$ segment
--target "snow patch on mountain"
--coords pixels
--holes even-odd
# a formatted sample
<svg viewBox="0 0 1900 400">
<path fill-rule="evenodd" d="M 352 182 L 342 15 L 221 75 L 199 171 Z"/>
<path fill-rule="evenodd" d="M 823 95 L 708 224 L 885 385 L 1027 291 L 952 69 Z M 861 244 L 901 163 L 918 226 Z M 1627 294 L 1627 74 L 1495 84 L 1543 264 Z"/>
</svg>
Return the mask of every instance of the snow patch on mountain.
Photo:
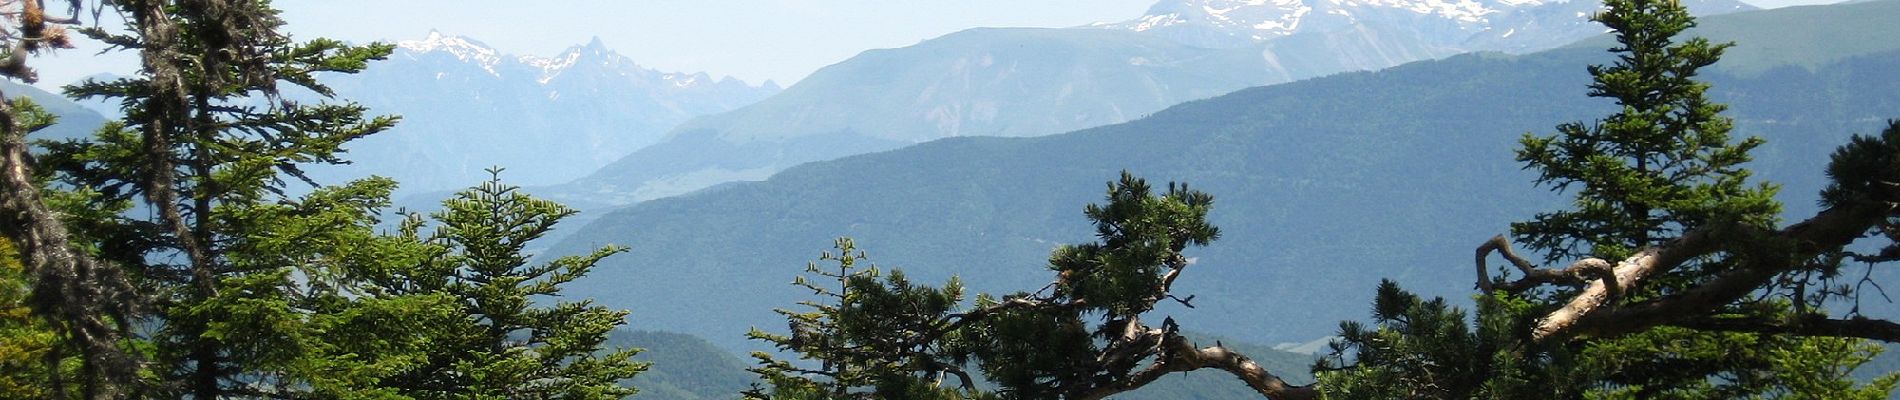
<svg viewBox="0 0 1900 400">
<path fill-rule="evenodd" d="M 529 66 L 540 70 L 540 77 L 536 80 L 540 83 L 546 84 L 561 72 L 572 66 L 580 60 L 581 54 L 577 51 L 568 51 L 561 55 L 553 58 L 546 58 L 531 56 L 520 57 L 519 61 Z"/>
<path fill-rule="evenodd" d="M 1377 9 L 1400 10 L 1461 25 L 1473 30 L 1480 30 L 1489 22 L 1487 16 L 1509 9 L 1542 5 L 1541 0 L 1165 0 L 1151 7 L 1147 15 L 1123 23 L 1100 24 L 1096 26 L 1134 30 L 1140 32 L 1184 25 L 1195 25 L 1258 41 L 1299 33 L 1315 13 L 1346 18 L 1348 23 L 1356 23 L 1360 14 L 1369 14 Z"/>
</svg>

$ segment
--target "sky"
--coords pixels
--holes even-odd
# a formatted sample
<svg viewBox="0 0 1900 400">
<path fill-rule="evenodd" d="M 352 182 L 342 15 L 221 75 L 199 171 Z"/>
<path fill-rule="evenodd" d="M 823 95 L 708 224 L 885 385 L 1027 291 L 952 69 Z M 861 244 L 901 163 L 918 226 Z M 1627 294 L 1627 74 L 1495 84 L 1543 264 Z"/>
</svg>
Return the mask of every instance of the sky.
<svg viewBox="0 0 1900 400">
<path fill-rule="evenodd" d="M 771 79 L 786 87 L 821 67 L 839 62 L 867 49 L 903 47 L 960 30 L 977 27 L 1065 27 L 1137 18 L 1156 0 L 568 0 L 552 2 L 470 0 L 275 0 L 293 38 L 327 37 L 361 43 L 425 38 L 431 29 L 450 35 L 466 36 L 510 55 L 554 56 L 567 47 L 585 44 L 594 37 L 643 66 L 667 72 L 706 72 L 714 76 L 731 76 L 755 84 Z M 88 42 L 36 62 L 44 81 L 38 86 L 55 87 L 103 71 L 128 75 L 137 61 L 126 53 L 94 57 L 100 43 Z"/>
<path fill-rule="evenodd" d="M 552 2 L 468 0 L 279 0 L 273 4 L 282 9 L 288 32 L 295 38 L 327 37 L 356 42 L 422 39 L 432 29 L 451 35 L 467 36 L 511 55 L 551 56 L 598 36 L 605 45 L 647 67 L 667 72 L 705 72 L 715 76 L 731 76 L 755 84 L 771 79 L 786 87 L 821 67 L 841 61 L 867 49 L 901 47 L 960 30 L 976 27 L 1062 27 L 1135 19 L 1157 0 L 568 0 Z M 38 86 L 52 88 L 101 72 L 128 74 L 136 67 L 135 57 L 124 51 L 97 57 L 101 44 L 83 40 L 77 48 L 34 60 L 43 80 Z M 1744 0 L 1763 7 L 1826 3 L 1834 0 Z"/>
</svg>

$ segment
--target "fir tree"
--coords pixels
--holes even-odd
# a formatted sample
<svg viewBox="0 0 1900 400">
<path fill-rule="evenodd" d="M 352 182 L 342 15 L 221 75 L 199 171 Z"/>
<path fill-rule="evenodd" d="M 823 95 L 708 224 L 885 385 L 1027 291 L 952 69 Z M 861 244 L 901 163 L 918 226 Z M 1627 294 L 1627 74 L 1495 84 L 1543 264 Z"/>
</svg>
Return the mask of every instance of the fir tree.
<svg viewBox="0 0 1900 400">
<path fill-rule="evenodd" d="M 381 286 L 392 293 L 447 296 L 456 317 L 428 329 L 432 348 L 421 365 L 390 379 L 399 394 L 420 399 L 460 399 L 469 398 L 618 399 L 637 392 L 619 383 L 646 369 L 646 364 L 632 361 L 637 349 L 601 349 L 611 331 L 625 324 L 626 310 L 613 310 L 585 301 L 536 305 L 559 294 L 560 286 L 586 275 L 596 262 L 624 250 L 610 245 L 587 255 L 562 257 L 532 265 L 523 248 L 576 211 L 551 201 L 531 197 L 495 178 L 443 201 L 444 209 L 431 215 L 435 225 L 432 234 L 420 236 L 426 221 L 416 214 L 403 223 L 402 235 L 426 244 L 429 249 L 413 267 L 392 271 Z"/>
<path fill-rule="evenodd" d="M 278 84 L 291 84 L 326 97 L 334 94 L 314 79 L 321 73 L 353 73 L 392 51 L 387 44 L 354 46 L 331 40 L 293 42 L 279 31 L 283 23 L 265 1 L 117 1 L 104 4 L 129 17 L 129 31 L 83 30 L 101 41 L 140 52 L 142 76 L 68 86 L 69 96 L 118 99 L 126 117 L 89 139 L 46 144 L 37 162 L 27 152 L 23 133 L 51 123 L 24 101 L 0 108 L 0 212 L 1 232 L 22 241 L 32 294 L 28 309 L 54 329 L 40 379 L 21 389 L 60 398 L 401 398 L 432 393 L 414 390 L 450 378 L 475 376 L 476 382 L 447 396 L 617 398 L 633 392 L 616 383 L 643 367 L 628 360 L 632 351 L 592 354 L 625 314 L 578 302 L 533 308 L 527 296 L 548 296 L 611 251 L 558 260 L 546 267 L 521 268 L 520 246 L 572 211 L 542 201 L 523 198 L 493 181 L 439 216 L 444 229 L 426 240 L 411 230 L 395 236 L 375 231 L 395 183 L 379 177 L 324 187 L 302 175 L 305 165 L 342 163 L 343 144 L 390 128 L 395 117 L 366 117 L 364 107 L 349 103 L 288 101 L 278 96 Z M 26 3 L 27 47 L 63 43 L 62 29 L 36 25 L 37 2 Z M 8 69 L 0 75 L 30 79 L 30 70 Z M 297 183 L 315 187 L 308 195 L 292 196 Z M 16 51 L 0 55 L 17 62 L 25 55 Z M 79 377 L 76 391 L 65 384 L 67 376 Z"/>
<path fill-rule="evenodd" d="M 124 106 L 126 121 L 103 128 L 95 140 L 52 144 L 43 162 L 71 192 L 86 219 L 69 222 L 78 236 L 96 242 L 98 257 L 132 271 L 147 289 L 156 330 L 150 337 L 150 382 L 141 396 L 211 398 L 239 396 L 279 396 L 294 392 L 362 394 L 424 348 L 410 332 L 440 316 L 440 300 L 424 297 L 385 298 L 360 296 L 362 281 L 350 272 L 383 261 L 363 254 L 382 240 L 371 229 L 394 183 L 376 178 L 322 189 L 298 198 L 286 196 L 287 180 L 302 180 L 301 163 L 338 163 L 343 143 L 390 128 L 394 117 L 364 117 L 364 108 L 353 104 L 297 104 L 276 98 L 278 83 L 290 83 L 328 96 L 330 90 L 311 79 L 318 72 L 354 72 L 391 51 L 388 45 L 350 46 L 329 39 L 296 43 L 277 32 L 283 22 L 262 2 L 237 2 L 221 6 L 137 1 L 112 4 L 132 19 L 130 35 L 88 30 L 95 38 L 141 51 L 145 75 L 106 82 L 88 82 L 68 88 L 70 96 L 118 99 Z M 382 342 L 351 342 L 376 332 L 389 334 Z M 136 204 L 151 213 L 122 213 Z"/>
<path fill-rule="evenodd" d="M 1857 389 L 1845 372 L 1868 360 L 1879 348 L 1850 338 L 1790 336 L 1784 332 L 1723 329 L 1706 320 L 1786 320 L 1810 298 L 1773 296 L 1710 301 L 1691 314 L 1658 315 L 1647 321 L 1596 321 L 1629 326 L 1585 334 L 1571 329 L 1577 321 L 1622 303 L 1677 301 L 1705 296 L 1716 281 L 1750 268 L 1795 268 L 1830 276 L 1837 268 L 1775 262 L 1794 260 L 1785 240 L 1768 237 L 1780 210 L 1771 185 L 1747 183 L 1749 172 L 1741 167 L 1760 139 L 1731 140 L 1723 106 L 1705 98 L 1709 85 L 1694 79 L 1699 70 L 1716 62 L 1728 45 L 1695 38 L 1677 43 L 1674 38 L 1695 23 L 1680 3 L 1666 0 L 1610 0 L 1594 19 L 1611 28 L 1618 42 L 1616 64 L 1591 67 L 1590 96 L 1614 99 L 1622 110 L 1597 122 L 1560 124 L 1557 136 L 1526 136 L 1517 158 L 1539 172 L 1538 183 L 1574 192 L 1576 209 L 1542 214 L 1512 227 L 1521 243 L 1544 254 L 1546 262 L 1573 262 L 1563 270 L 1538 269 L 1511 251 L 1504 237 L 1495 238 L 1480 249 L 1477 328 L 1466 328 L 1464 313 L 1436 300 L 1424 302 L 1387 281 L 1375 299 L 1374 330 L 1353 322 L 1342 324 L 1342 340 L 1334 345 L 1335 358 L 1318 366 L 1326 392 L 1341 398 L 1484 398 L 1507 397 L 1568 398 L 1740 398 L 1774 395 L 1827 398 L 1884 398 L 1895 382 L 1892 376 Z M 1494 280 L 1481 257 L 1496 250 L 1527 275 L 1516 281 Z M 1671 257 L 1666 250 L 1713 235 L 1722 239 L 1689 255 Z M 1667 272 L 1640 269 L 1644 265 L 1663 265 Z M 1754 282 L 1750 287 L 1773 286 L 1771 282 Z"/>
</svg>

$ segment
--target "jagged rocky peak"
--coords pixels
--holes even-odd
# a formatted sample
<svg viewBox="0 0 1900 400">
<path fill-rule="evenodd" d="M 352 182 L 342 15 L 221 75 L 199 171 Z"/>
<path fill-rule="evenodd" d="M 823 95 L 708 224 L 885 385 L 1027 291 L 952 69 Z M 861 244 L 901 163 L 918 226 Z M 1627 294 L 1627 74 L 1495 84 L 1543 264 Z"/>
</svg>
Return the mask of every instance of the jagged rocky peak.
<svg viewBox="0 0 1900 400">
<path fill-rule="evenodd" d="M 544 83 L 579 65 L 586 64 L 601 68 L 610 74 L 647 79 L 656 73 L 639 65 L 629 58 L 616 52 L 605 45 L 599 36 L 593 36 L 585 45 L 570 46 L 554 57 L 522 56 L 519 61 L 540 70 L 540 80 Z"/>
<path fill-rule="evenodd" d="M 666 73 L 647 68 L 608 47 L 600 37 L 594 36 L 585 44 L 570 46 L 552 57 L 506 55 L 477 40 L 463 36 L 450 35 L 432 29 L 424 39 L 397 41 L 398 47 L 411 54 L 424 54 L 441 53 L 450 55 L 461 62 L 477 65 L 492 76 L 526 74 L 545 86 L 565 75 L 576 74 L 591 76 L 614 76 L 624 79 L 665 82 L 671 87 L 682 88 L 711 85 L 755 88 L 771 92 L 779 90 L 776 86 L 754 86 L 730 77 L 718 80 L 703 72 L 678 72 Z M 577 68 L 587 69 L 587 72 L 576 72 Z"/>
<path fill-rule="evenodd" d="M 405 183 L 410 192 L 450 189 L 488 177 L 483 169 L 494 164 L 508 167 L 510 181 L 534 186 L 569 181 L 664 137 L 669 128 L 696 116 L 729 111 L 777 93 L 778 88 L 719 83 L 703 73 L 666 73 L 639 65 L 597 37 L 568 43 L 552 43 L 560 50 L 531 55 L 508 52 L 509 44 L 494 48 L 478 40 L 437 30 L 405 40 L 390 40 L 399 46 L 394 55 L 359 74 L 343 74 L 325 81 L 344 97 L 351 98 L 381 114 L 396 114 L 425 123 L 400 125 L 401 135 L 381 135 L 352 150 L 354 165 L 332 170 L 322 179 L 338 181 L 367 174 L 389 176 Z M 519 112 L 496 113 L 499 109 Z"/>
</svg>

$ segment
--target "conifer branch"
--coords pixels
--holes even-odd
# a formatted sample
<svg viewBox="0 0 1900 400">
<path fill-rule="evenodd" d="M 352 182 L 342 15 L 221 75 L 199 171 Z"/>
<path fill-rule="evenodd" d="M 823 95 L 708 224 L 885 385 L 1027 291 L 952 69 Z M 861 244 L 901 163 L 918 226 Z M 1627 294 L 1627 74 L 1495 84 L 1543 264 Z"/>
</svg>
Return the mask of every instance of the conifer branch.
<svg viewBox="0 0 1900 400">
<path fill-rule="evenodd" d="M 1646 278 L 1670 271 L 1695 258 L 1723 251 L 1750 255 L 1751 263 L 1724 273 L 1679 294 L 1618 306 L 1603 280 L 1592 283 L 1561 308 L 1545 316 L 1533 333 L 1534 341 L 1547 342 L 1581 335 L 1612 336 L 1642 330 L 1688 316 L 1707 315 L 1723 305 L 1739 300 L 1780 274 L 1802 268 L 1801 260 L 1812 259 L 1824 251 L 1845 246 L 1892 215 L 1896 209 L 1882 200 L 1841 205 L 1821 212 L 1811 218 L 1778 231 L 1760 232 L 1747 227 L 1727 225 L 1697 229 L 1662 245 L 1648 248 L 1620 262 L 1615 269 L 1615 287 L 1640 286 Z M 1758 236 L 1795 245 L 1785 251 L 1776 246 L 1758 246 L 1743 249 L 1724 245 L 1724 239 L 1739 236 Z M 1844 333 L 1831 336 L 1863 337 L 1874 333 Z M 1862 329 L 1872 325 L 1850 325 Z"/>
<path fill-rule="evenodd" d="M 1562 269 L 1539 268 L 1513 251 L 1507 239 L 1502 235 L 1498 235 L 1478 246 L 1476 261 L 1478 278 L 1477 285 L 1481 291 L 1488 293 L 1494 290 L 1502 290 L 1513 293 L 1518 293 L 1546 284 L 1555 284 L 1574 287 L 1584 285 L 1588 279 L 1594 278 L 1601 282 L 1614 282 L 1614 267 L 1604 260 L 1597 258 L 1589 258 L 1577 261 Z M 1496 283 L 1490 277 L 1486 261 L 1488 255 L 1493 252 L 1498 252 L 1520 270 L 1526 276 L 1514 281 Z M 1610 285 L 1611 296 L 1615 298 L 1617 286 Z"/>
<path fill-rule="evenodd" d="M 1848 337 L 1876 340 L 1891 343 L 1900 342 L 1900 324 L 1888 320 L 1867 318 L 1860 316 L 1842 319 L 1828 318 L 1817 313 L 1780 321 L 1757 318 L 1703 318 L 1674 323 L 1670 325 L 1709 331 L 1746 332 L 1766 334 L 1784 334 L 1802 336 Z"/>
<path fill-rule="evenodd" d="M 1124 378 L 1097 385 L 1071 398 L 1090 400 L 1101 399 L 1113 395 L 1141 388 L 1170 373 L 1186 372 L 1210 368 L 1228 372 L 1238 378 L 1262 396 L 1274 400 L 1299 400 L 1320 398 L 1317 385 L 1293 385 L 1286 382 L 1243 354 L 1219 345 L 1197 348 L 1184 337 L 1168 330 L 1143 327 L 1133 331 L 1134 341 L 1156 343 L 1161 354 L 1152 364 L 1138 372 Z"/>
</svg>

